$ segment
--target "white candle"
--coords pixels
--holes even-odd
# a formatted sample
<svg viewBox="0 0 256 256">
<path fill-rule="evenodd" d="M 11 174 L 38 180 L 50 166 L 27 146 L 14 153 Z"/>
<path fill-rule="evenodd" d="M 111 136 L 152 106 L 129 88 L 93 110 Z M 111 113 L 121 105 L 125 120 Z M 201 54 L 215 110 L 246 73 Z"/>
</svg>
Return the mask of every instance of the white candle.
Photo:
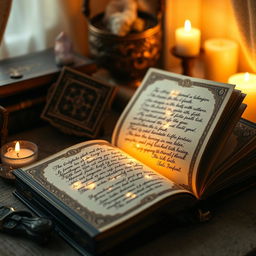
<svg viewBox="0 0 256 256">
<path fill-rule="evenodd" d="M 20 141 L 16 142 L 11 142 L 4 145 L 1 150 L 1 159 L 3 164 L 16 168 L 22 167 L 28 165 L 33 162 L 37 159 L 37 147 L 34 143 L 26 141 Z"/>
<path fill-rule="evenodd" d="M 237 72 L 238 56 L 238 45 L 235 41 L 219 38 L 215 38 L 217 39 L 212 39 L 206 40 L 204 44 L 205 56 L 205 78 L 216 81 L 227 83 L 229 76 Z"/>
<path fill-rule="evenodd" d="M 235 84 L 237 89 L 241 90 L 242 92 L 246 94 L 245 100 L 244 101 L 247 105 L 247 107 L 243 115 L 243 118 L 247 119 L 253 122 L 256 122 L 256 109 L 255 105 L 256 97 L 256 75 L 246 72 L 248 73 L 238 73 L 231 76 L 227 81 L 231 84 Z"/>
<path fill-rule="evenodd" d="M 192 26 L 189 20 L 186 20 L 184 25 L 185 26 L 180 28 L 176 29 L 175 34 L 175 48 L 177 55 L 184 56 L 195 56 L 199 54 L 200 48 L 201 33 L 199 29 L 190 27 Z"/>
</svg>

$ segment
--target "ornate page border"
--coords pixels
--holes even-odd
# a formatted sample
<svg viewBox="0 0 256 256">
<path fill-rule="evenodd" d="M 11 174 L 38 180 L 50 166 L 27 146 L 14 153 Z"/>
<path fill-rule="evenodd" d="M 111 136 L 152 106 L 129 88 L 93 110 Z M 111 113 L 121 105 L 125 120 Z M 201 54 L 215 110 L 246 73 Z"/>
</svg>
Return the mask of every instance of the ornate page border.
<svg viewBox="0 0 256 256">
<path fill-rule="evenodd" d="M 127 116 L 142 93 L 152 84 L 157 81 L 164 80 L 169 80 L 177 82 L 179 86 L 186 87 L 197 86 L 201 88 L 207 88 L 213 95 L 215 99 L 214 109 L 213 113 L 206 126 L 193 154 L 191 163 L 189 167 L 188 185 L 184 185 L 184 188 L 192 192 L 192 181 L 193 171 L 195 164 L 197 156 L 204 141 L 218 113 L 219 109 L 223 103 L 225 98 L 227 95 L 230 88 L 225 87 L 218 83 L 216 87 L 212 84 L 208 83 L 202 79 L 195 79 L 199 81 L 194 81 L 194 78 L 189 79 L 189 77 L 181 75 L 172 76 L 171 74 L 163 74 L 162 72 L 158 72 L 153 69 L 150 73 L 146 78 L 141 88 L 135 96 L 132 102 L 134 104 L 130 104 L 127 109 L 124 110 L 124 114 L 118 122 L 118 127 L 116 127 L 115 137 L 112 138 L 113 145 L 117 145 L 118 139 L 122 125 Z"/>
<path fill-rule="evenodd" d="M 87 208 L 83 206 L 63 191 L 59 189 L 55 186 L 48 182 L 44 175 L 44 169 L 51 163 L 59 159 L 68 157 L 73 156 L 80 152 L 83 148 L 94 145 L 107 145 L 113 147 L 112 145 L 107 142 L 102 141 L 100 142 L 91 142 L 74 149 L 71 149 L 58 156 L 38 165 L 32 167 L 23 171 L 31 176 L 34 180 L 42 186 L 42 192 L 46 195 L 43 191 L 48 191 L 59 200 L 69 207 L 71 211 L 76 213 L 82 217 L 86 221 L 97 229 L 100 230 L 104 230 L 105 226 L 109 225 L 127 215 L 128 215 L 146 204 L 151 202 L 158 197 L 176 190 L 182 190 L 182 188 L 174 185 L 172 188 L 163 191 L 157 194 L 153 193 L 142 199 L 139 204 L 131 208 L 127 211 L 121 214 L 109 215 L 104 215 L 91 211 Z"/>
</svg>

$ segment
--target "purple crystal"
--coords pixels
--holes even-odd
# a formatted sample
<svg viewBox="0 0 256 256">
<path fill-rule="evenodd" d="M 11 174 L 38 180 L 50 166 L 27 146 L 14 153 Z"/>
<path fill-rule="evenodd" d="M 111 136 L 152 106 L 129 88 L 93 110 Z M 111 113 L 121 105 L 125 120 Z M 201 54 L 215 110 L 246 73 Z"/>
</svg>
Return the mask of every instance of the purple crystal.
<svg viewBox="0 0 256 256">
<path fill-rule="evenodd" d="M 68 36 L 64 33 L 66 32 L 61 32 L 57 37 L 55 41 L 54 51 L 55 53 L 55 60 L 57 64 L 62 66 L 65 65 L 71 65 L 74 61 L 73 48 L 72 43 Z"/>
</svg>

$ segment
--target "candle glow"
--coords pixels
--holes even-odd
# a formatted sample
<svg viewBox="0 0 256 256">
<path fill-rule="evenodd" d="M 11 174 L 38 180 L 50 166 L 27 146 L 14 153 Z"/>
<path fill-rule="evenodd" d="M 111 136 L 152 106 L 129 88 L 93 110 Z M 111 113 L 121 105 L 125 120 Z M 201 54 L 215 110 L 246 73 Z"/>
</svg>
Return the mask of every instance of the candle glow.
<svg viewBox="0 0 256 256">
<path fill-rule="evenodd" d="M 255 106 L 256 92 L 256 74 L 254 74 L 246 72 L 247 73 L 238 73 L 231 76 L 228 80 L 229 84 L 235 84 L 236 86 L 235 88 L 242 91 L 242 92 L 246 94 L 246 96 L 243 102 L 248 105 L 242 117 L 249 120 L 253 122 L 256 122 L 256 110 Z"/>
<path fill-rule="evenodd" d="M 190 20 L 185 20 L 184 26 L 184 30 L 188 32 L 192 31 L 191 30 L 191 24 Z"/>
<path fill-rule="evenodd" d="M 20 144 L 18 140 L 15 145 L 15 152 L 18 154 L 20 150 Z"/>
<path fill-rule="evenodd" d="M 200 48 L 201 33 L 199 29 L 195 28 L 192 27 L 190 20 L 185 20 L 184 25 L 185 26 L 177 29 L 176 28 L 175 35 L 175 45 L 176 53 L 181 56 L 195 56 L 199 54 Z"/>
<path fill-rule="evenodd" d="M 22 167 L 28 165 L 33 162 L 37 159 L 37 147 L 34 143 L 27 141 L 18 141 L 14 142 L 10 142 L 1 147 L 1 159 L 3 164 L 16 168 Z"/>
<path fill-rule="evenodd" d="M 230 75 L 234 74 L 237 70 L 238 60 L 238 45 L 235 41 L 222 38 L 212 38 L 214 39 L 209 39 L 204 42 L 205 57 L 205 78 L 211 80 L 219 82 L 227 82 Z"/>
</svg>

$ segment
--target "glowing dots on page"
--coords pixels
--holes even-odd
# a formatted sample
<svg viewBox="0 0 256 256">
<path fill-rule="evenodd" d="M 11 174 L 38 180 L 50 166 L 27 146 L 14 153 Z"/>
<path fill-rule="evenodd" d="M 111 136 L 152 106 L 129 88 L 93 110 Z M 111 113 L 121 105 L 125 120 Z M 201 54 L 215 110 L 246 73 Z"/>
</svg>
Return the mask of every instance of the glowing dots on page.
<svg viewBox="0 0 256 256">
<path fill-rule="evenodd" d="M 77 190 L 84 186 L 84 184 L 80 181 L 76 181 L 78 182 L 74 182 L 71 186 L 71 187 L 73 190 Z"/>
<path fill-rule="evenodd" d="M 86 162 L 90 162 L 94 160 L 94 157 L 90 156 L 84 156 L 82 159 Z"/>
<path fill-rule="evenodd" d="M 125 195 L 125 197 L 129 199 L 133 199 L 136 198 L 137 195 L 131 192 L 127 192 Z"/>
<path fill-rule="evenodd" d="M 170 128 L 168 127 L 170 126 L 169 122 L 165 122 L 162 127 L 164 129 Z"/>
<path fill-rule="evenodd" d="M 167 108 L 165 112 L 166 117 L 167 116 L 171 116 L 172 114 L 173 113 L 171 108 Z"/>
<path fill-rule="evenodd" d="M 177 90 L 173 90 L 170 92 L 170 96 L 173 97 L 178 97 L 178 96 L 180 93 L 181 92 Z"/>
<path fill-rule="evenodd" d="M 96 183 L 94 182 L 91 182 L 87 183 L 86 187 L 88 190 L 92 190 L 96 188 Z"/>
<path fill-rule="evenodd" d="M 137 149 L 138 149 L 142 146 L 138 143 L 135 144 L 137 145 L 135 145 Z"/>
</svg>

